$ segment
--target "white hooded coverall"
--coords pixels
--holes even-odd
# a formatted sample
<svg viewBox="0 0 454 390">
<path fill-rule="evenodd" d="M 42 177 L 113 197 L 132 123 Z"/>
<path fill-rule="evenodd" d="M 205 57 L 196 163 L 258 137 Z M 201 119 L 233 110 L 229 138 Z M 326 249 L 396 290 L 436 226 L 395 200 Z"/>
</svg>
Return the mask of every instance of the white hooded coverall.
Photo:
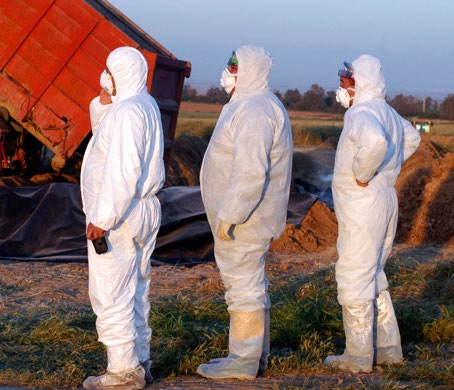
<svg viewBox="0 0 454 390">
<path fill-rule="evenodd" d="M 101 105 L 98 97 L 91 102 L 90 109 L 93 135 L 85 152 L 81 174 L 81 192 L 86 221 L 105 230 L 109 251 L 101 255 L 96 254 L 90 241 L 88 241 L 89 283 L 89 293 L 92 306 L 97 318 L 96 325 L 100 341 L 106 345 L 108 357 L 108 371 L 115 373 L 131 370 L 149 359 L 151 331 L 148 324 L 150 305 L 148 297 L 151 277 L 150 260 L 161 218 L 161 209 L 156 194 L 163 184 L 165 176 L 163 160 L 163 136 L 160 113 L 155 101 L 147 91 L 146 83 L 148 72 L 147 62 L 139 51 L 130 47 L 121 47 L 111 52 L 107 60 L 107 66 L 115 81 L 117 94 L 112 97 L 113 103 L 109 105 Z"/>
<path fill-rule="evenodd" d="M 203 161 L 201 171 L 201 192 L 208 219 L 214 236 L 215 246 L 215 257 L 226 291 L 225 296 L 229 311 L 246 312 L 263 309 L 269 309 L 270 304 L 267 292 L 268 282 L 265 275 L 264 262 L 270 243 L 281 235 L 285 227 L 291 175 L 292 153 L 292 138 L 290 122 L 287 114 L 280 101 L 270 90 L 268 82 L 272 61 L 268 53 L 262 48 L 251 46 L 242 46 L 236 52 L 239 63 L 235 91 L 228 104 L 224 106 L 215 128 Z M 218 239 L 216 233 L 219 219 L 234 225 L 232 241 L 224 241 Z"/>
<path fill-rule="evenodd" d="M 414 153 L 420 143 L 420 134 L 385 101 L 385 83 L 379 60 L 369 55 L 363 55 L 353 62 L 355 85 L 354 105 L 345 112 L 344 126 L 337 148 L 332 186 L 335 210 L 338 221 L 339 231 L 337 246 L 339 258 L 336 265 L 336 278 L 338 286 L 338 300 L 341 305 L 356 305 L 371 301 L 383 290 L 388 289 L 388 282 L 384 270 L 385 264 L 391 250 L 396 231 L 398 212 L 397 196 L 394 186 L 403 162 Z M 367 187 L 361 187 L 356 184 L 356 179 L 363 183 L 369 182 Z"/>
<path fill-rule="evenodd" d="M 385 101 L 385 83 L 379 60 L 369 55 L 362 55 L 352 63 L 355 88 L 353 103 L 344 116 L 344 127 L 337 147 L 332 187 L 335 211 L 338 221 L 338 234 L 337 249 L 339 258 L 336 264 L 336 277 L 338 289 L 338 300 L 341 305 L 346 342 L 344 354 L 328 356 L 323 364 L 354 372 L 371 372 L 374 360 L 378 364 L 390 364 L 402 361 L 402 352 L 398 325 L 389 293 L 384 267 L 391 250 L 396 231 L 398 212 L 398 200 L 394 186 L 403 162 L 414 153 L 420 142 L 420 134 Z M 368 184 L 361 187 L 357 182 Z"/>
</svg>

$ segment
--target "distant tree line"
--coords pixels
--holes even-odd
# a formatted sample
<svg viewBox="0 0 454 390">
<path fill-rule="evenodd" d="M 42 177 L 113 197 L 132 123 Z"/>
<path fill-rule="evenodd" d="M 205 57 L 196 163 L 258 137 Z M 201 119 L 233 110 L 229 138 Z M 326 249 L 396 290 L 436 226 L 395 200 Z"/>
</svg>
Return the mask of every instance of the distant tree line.
<svg viewBox="0 0 454 390">
<path fill-rule="evenodd" d="M 317 112 L 342 113 L 346 110 L 336 102 L 336 95 L 335 91 L 326 91 L 317 84 L 313 84 L 310 89 L 301 94 L 298 89 L 291 89 L 282 94 L 279 90 L 274 90 L 274 92 L 288 110 L 310 111 Z M 433 119 L 437 118 L 444 119 L 454 119 L 454 94 L 450 94 L 440 103 L 429 97 L 421 98 L 409 95 L 398 94 L 391 99 L 387 99 L 389 104 L 395 108 L 402 115 L 408 117 L 415 116 Z M 182 100 L 195 102 L 217 104 L 224 104 L 228 102 L 229 97 L 223 89 L 219 87 L 211 86 L 205 94 L 201 94 L 189 84 L 185 84 L 182 96 Z"/>
</svg>

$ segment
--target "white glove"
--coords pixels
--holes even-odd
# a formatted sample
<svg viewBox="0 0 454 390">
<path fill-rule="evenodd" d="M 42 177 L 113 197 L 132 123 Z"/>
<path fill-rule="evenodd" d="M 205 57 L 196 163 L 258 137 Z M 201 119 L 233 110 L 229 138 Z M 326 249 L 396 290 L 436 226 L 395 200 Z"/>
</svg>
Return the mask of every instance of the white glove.
<svg viewBox="0 0 454 390">
<path fill-rule="evenodd" d="M 233 225 L 229 223 L 222 220 L 219 220 L 219 222 L 217 230 L 217 237 L 222 240 L 228 241 L 233 239 L 234 238 L 232 234 L 230 233 L 229 232 L 231 228 Z"/>
</svg>

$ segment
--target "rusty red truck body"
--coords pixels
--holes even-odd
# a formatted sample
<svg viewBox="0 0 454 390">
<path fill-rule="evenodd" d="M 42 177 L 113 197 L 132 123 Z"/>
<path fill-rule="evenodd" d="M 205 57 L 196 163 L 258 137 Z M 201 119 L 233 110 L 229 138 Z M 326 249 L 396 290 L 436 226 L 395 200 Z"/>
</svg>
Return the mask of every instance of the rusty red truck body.
<svg viewBox="0 0 454 390">
<path fill-rule="evenodd" d="M 191 66 L 189 62 L 178 59 L 105 0 L 16 0 L 0 2 L 0 23 L 2 30 L 0 38 L 0 156 L 2 163 L 0 169 L 19 157 L 20 142 L 14 147 L 6 144 L 15 137 L 7 137 L 7 124 L 14 132 L 19 133 L 30 134 L 52 154 L 51 164 L 53 169 L 59 171 L 92 134 L 88 110 L 90 101 L 99 94 L 99 76 L 104 68 L 107 56 L 114 49 L 121 46 L 134 46 L 143 53 L 149 64 L 148 88 L 150 93 L 156 100 L 161 111 L 165 142 L 165 161 L 169 161 L 176 126 L 179 107 L 185 78 L 190 76 Z"/>
</svg>

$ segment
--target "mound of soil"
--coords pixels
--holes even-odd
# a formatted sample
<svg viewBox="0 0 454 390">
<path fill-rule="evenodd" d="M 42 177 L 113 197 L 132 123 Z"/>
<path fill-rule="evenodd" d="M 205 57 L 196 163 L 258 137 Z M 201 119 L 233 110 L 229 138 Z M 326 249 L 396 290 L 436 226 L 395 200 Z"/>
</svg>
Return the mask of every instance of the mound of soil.
<svg viewBox="0 0 454 390">
<path fill-rule="evenodd" d="M 420 146 L 413 156 L 404 163 L 396 184 L 399 201 L 399 219 L 395 243 L 418 245 L 442 245 L 448 247 L 454 247 L 454 208 L 452 204 L 452 195 L 454 191 L 454 154 L 446 152 L 431 141 L 429 135 L 423 134 Z M 311 208 L 300 226 L 288 225 L 283 235 L 270 248 L 275 251 L 285 253 L 301 253 L 322 251 L 335 245 L 337 237 L 337 222 L 334 212 L 318 200 Z M 304 177 L 307 170 L 304 161 L 300 159 L 293 165 L 293 177 Z"/>
<path fill-rule="evenodd" d="M 429 135 L 422 134 L 421 144 L 415 154 L 403 165 L 401 173 L 396 184 L 396 188 L 399 198 L 399 223 L 395 242 L 417 245 L 426 244 L 440 244 L 450 247 L 454 246 L 454 209 L 453 205 L 454 181 L 454 153 L 447 153 L 431 141 Z"/>
<path fill-rule="evenodd" d="M 415 154 L 408 159 L 403 166 L 396 184 L 396 188 L 399 200 L 399 219 L 395 243 L 418 245 L 426 244 L 433 245 L 442 245 L 446 247 L 454 247 L 454 208 L 452 204 L 452 195 L 454 191 L 454 153 L 447 153 L 431 141 L 429 135 L 422 134 L 421 144 Z M 316 202 L 312 207 L 301 226 L 287 226 L 286 230 L 282 237 L 272 245 L 272 249 L 279 251 L 285 251 L 302 252 L 323 250 L 334 244 L 337 236 L 337 224 L 334 212 L 326 207 L 322 207 L 322 203 Z"/>
<path fill-rule="evenodd" d="M 296 253 L 319 252 L 335 245 L 337 238 L 337 220 L 333 211 L 328 208 L 323 202 L 316 201 L 309 210 L 306 216 L 300 225 L 295 225 L 287 224 L 285 231 L 279 239 L 273 242 L 270 248 L 273 251 L 284 253 Z"/>
<path fill-rule="evenodd" d="M 446 152 L 430 141 L 430 135 L 422 134 L 421 144 L 415 154 L 408 159 L 403 166 L 395 187 L 399 198 L 399 220 L 395 242 L 404 244 L 421 245 L 442 245 L 446 247 L 454 247 L 454 208 L 452 204 L 452 195 L 454 191 L 454 154 Z M 285 252 L 295 252 L 322 251 L 335 244 L 337 237 L 337 222 L 334 212 L 320 202 L 316 202 L 300 226 L 288 225 L 283 235 L 272 246 L 273 250 Z M 298 172 L 293 172 L 298 178 Z"/>
</svg>

